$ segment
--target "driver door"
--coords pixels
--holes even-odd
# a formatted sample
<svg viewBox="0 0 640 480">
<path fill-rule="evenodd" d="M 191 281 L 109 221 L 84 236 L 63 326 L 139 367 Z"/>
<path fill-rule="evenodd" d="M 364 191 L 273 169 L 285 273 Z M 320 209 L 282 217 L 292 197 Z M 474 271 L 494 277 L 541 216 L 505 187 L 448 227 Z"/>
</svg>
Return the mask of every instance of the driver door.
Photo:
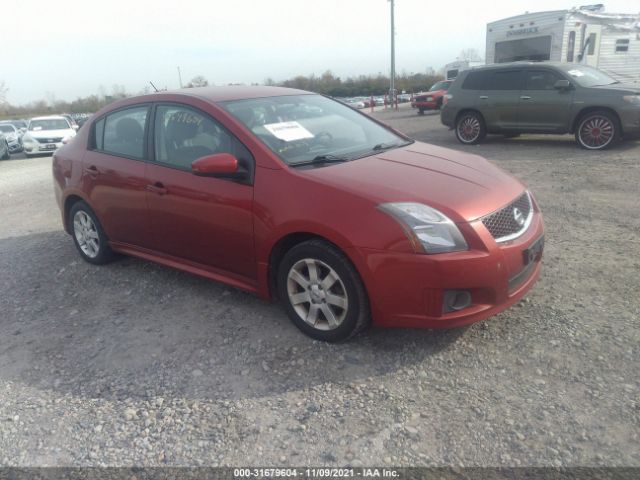
<svg viewBox="0 0 640 480">
<path fill-rule="evenodd" d="M 162 253 L 251 279 L 256 278 L 252 212 L 253 196 L 252 174 L 247 182 L 228 179 L 196 176 L 191 171 L 191 163 L 197 159 L 210 154 L 226 152 L 234 155 L 242 166 L 253 172 L 253 158 L 245 146 L 209 115 L 188 106 L 179 104 L 162 104 L 155 107 L 153 137 L 154 151 L 153 162 L 147 166 L 147 200 L 150 223 L 152 248 Z"/>
</svg>

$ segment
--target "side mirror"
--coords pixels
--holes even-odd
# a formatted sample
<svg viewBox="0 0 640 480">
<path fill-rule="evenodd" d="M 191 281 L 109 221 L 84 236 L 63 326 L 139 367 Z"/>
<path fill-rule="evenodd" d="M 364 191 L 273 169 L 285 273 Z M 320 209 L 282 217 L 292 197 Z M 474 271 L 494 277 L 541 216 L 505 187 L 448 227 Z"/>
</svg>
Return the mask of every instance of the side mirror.
<svg viewBox="0 0 640 480">
<path fill-rule="evenodd" d="M 222 177 L 233 178 L 237 176 L 239 172 L 238 160 L 232 155 L 228 153 L 219 153 L 202 157 L 194 161 L 191 165 L 192 173 L 199 176 Z"/>
<path fill-rule="evenodd" d="M 567 90 L 571 88 L 571 84 L 569 80 L 563 79 L 557 81 L 554 85 L 554 89 L 559 90 Z"/>
</svg>

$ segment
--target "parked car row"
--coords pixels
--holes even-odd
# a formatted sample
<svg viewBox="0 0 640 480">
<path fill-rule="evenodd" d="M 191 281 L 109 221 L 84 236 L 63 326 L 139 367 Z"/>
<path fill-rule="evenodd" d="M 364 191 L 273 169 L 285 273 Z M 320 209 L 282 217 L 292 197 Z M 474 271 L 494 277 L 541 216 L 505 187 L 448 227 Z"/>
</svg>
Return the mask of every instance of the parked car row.
<svg viewBox="0 0 640 480">
<path fill-rule="evenodd" d="M 513 137 L 523 133 L 554 134 L 574 134 L 577 145 L 589 150 L 600 150 L 612 146 L 620 139 L 640 136 L 640 86 L 622 84 L 600 70 L 583 65 L 548 62 L 515 62 L 478 67 L 460 72 L 444 96 L 441 117 L 442 123 L 455 131 L 455 135 L 461 143 L 469 145 L 481 142 L 487 134 L 499 134 Z"/>
<path fill-rule="evenodd" d="M 10 154 L 23 152 L 28 157 L 39 154 L 52 152 L 74 137 L 79 127 L 75 120 L 68 114 L 37 117 L 28 120 L 10 120 L 0 121 L 0 159 L 8 159 Z"/>
</svg>

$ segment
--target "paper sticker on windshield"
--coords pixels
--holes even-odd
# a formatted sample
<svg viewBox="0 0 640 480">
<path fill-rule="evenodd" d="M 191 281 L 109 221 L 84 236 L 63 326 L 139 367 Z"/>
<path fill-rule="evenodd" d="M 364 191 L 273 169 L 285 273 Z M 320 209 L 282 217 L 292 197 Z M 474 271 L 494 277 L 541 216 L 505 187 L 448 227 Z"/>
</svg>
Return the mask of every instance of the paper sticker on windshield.
<svg viewBox="0 0 640 480">
<path fill-rule="evenodd" d="M 571 70 L 567 72 L 574 77 L 579 77 L 584 76 L 584 73 L 582 71 L 578 70 Z"/>
<path fill-rule="evenodd" d="M 315 137 L 315 136 L 296 121 L 291 121 L 289 122 L 285 122 L 269 124 L 265 124 L 264 127 L 273 135 L 279 139 L 288 142 Z"/>
</svg>

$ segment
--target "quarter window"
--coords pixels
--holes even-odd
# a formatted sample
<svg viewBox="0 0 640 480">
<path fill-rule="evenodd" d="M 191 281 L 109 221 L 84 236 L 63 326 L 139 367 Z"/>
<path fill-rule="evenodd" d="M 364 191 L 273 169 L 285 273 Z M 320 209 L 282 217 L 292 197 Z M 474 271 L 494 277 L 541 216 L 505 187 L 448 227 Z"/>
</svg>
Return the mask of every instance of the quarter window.
<svg viewBox="0 0 640 480">
<path fill-rule="evenodd" d="M 148 114 L 148 106 L 137 107 L 121 110 L 107 116 L 104 122 L 104 131 L 102 144 L 98 138 L 100 121 L 96 123 L 96 148 L 101 149 L 110 154 L 118 155 L 140 159 L 144 159 L 144 143 L 146 119 Z"/>
<path fill-rule="evenodd" d="M 553 90 L 556 82 L 562 78 L 549 70 L 531 70 L 525 72 L 525 90 Z"/>
<path fill-rule="evenodd" d="M 615 52 L 618 53 L 623 53 L 628 52 L 629 48 L 629 39 L 617 39 L 616 41 Z"/>
</svg>

